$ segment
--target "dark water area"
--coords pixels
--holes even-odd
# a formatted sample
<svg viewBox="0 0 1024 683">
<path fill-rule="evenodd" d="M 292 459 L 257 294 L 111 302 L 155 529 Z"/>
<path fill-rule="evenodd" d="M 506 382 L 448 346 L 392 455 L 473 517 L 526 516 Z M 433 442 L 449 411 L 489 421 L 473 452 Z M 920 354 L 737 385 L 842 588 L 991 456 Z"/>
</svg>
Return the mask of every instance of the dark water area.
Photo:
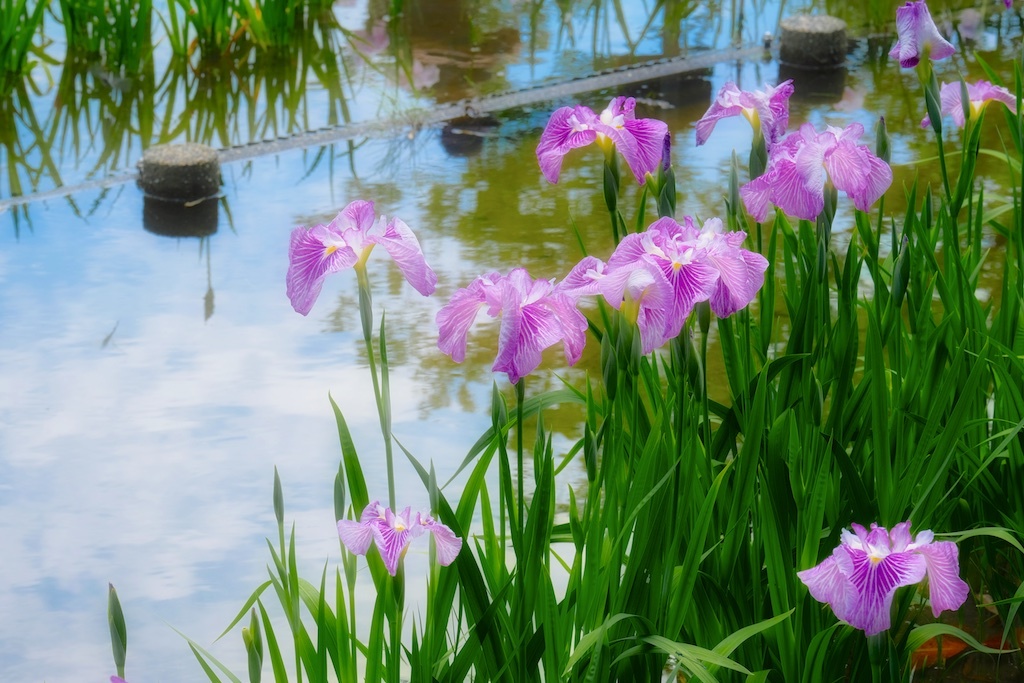
<svg viewBox="0 0 1024 683">
<path fill-rule="evenodd" d="M 329 220 L 352 199 L 373 199 L 379 212 L 399 216 L 413 228 L 439 278 L 437 294 L 426 299 L 411 289 L 381 252 L 369 260 L 375 307 L 387 315 L 394 433 L 445 481 L 490 422 L 489 407 L 494 360 L 496 325 L 477 325 L 464 363 L 456 365 L 438 351 L 434 316 L 452 293 L 482 273 L 525 265 L 535 277 L 561 278 L 581 256 L 572 227 L 576 224 L 591 253 L 606 257 L 613 246 L 600 189 L 601 157 L 593 148 L 569 156 L 557 186 L 538 173 L 535 145 L 552 109 L 574 101 L 550 101 L 495 114 L 486 127 L 398 126 L 390 133 L 225 164 L 223 193 L 183 229 L 149 204 L 135 184 L 117 182 L 25 204 L 2 204 L 13 197 L 96 181 L 131 170 L 146 146 L 193 140 L 224 149 L 352 122 L 395 119 L 448 102 L 583 77 L 597 70 L 759 41 L 785 15 L 805 7 L 762 2 L 652 3 L 486 2 L 408 0 L 403 17 L 387 17 L 385 2 L 336 2 L 331 19 L 277 54 L 250 54 L 243 63 L 198 67 L 175 60 L 161 43 L 143 73 L 118 78 L 93 64 L 67 63 L 58 42 L 48 48 L 64 66 L 36 67 L 25 87 L 0 100 L 0 547 L 0 681 L 103 681 L 112 672 L 106 614 L 107 582 L 117 586 L 129 627 L 129 681 L 198 680 L 203 676 L 177 629 L 205 645 L 211 644 L 266 575 L 266 537 L 276 533 L 270 495 L 275 464 L 279 468 L 304 576 L 314 576 L 340 555 L 331 494 L 340 451 L 328 393 L 336 399 L 351 427 L 371 491 L 385 490 L 383 452 L 360 333 L 355 277 L 350 271 L 331 277 L 308 319 L 293 312 L 283 290 L 291 228 Z M 886 60 L 887 41 L 857 39 L 846 71 L 823 81 L 797 83 L 789 126 L 862 123 L 869 140 L 878 117 L 885 116 L 892 139 L 895 178 L 885 212 L 901 215 L 904 184 L 938 177 L 918 160 L 934 155 L 934 141 L 919 128 L 925 110 L 915 75 Z M 699 74 L 577 99 L 599 112 L 617 93 L 637 96 L 639 114 L 668 122 L 679 191 L 678 215 L 720 216 L 733 149 L 744 160 L 751 134 L 744 119 L 722 120 L 707 146 L 695 147 L 693 126 L 726 80 L 751 90 L 781 78 L 777 61 L 720 64 Z M 1020 16 L 989 8 L 971 44 L 992 67 L 1009 78 L 1021 44 Z M 580 381 L 597 365 L 598 346 L 590 343 L 579 366 L 567 370 L 556 352 L 528 382 L 529 392 Z M 936 66 L 941 81 L 983 74 L 971 50 Z M 578 437 L 578 415 L 561 410 L 547 420 L 561 449 Z M 245 671 L 244 649 L 233 634 L 210 650 L 236 671 Z M 398 468 L 398 488 L 413 507 L 429 504 L 415 472 Z M 427 567 L 425 545 L 407 557 L 410 576 Z M 852 207 L 841 199 L 838 241 L 852 223 Z M 630 215 L 640 192 L 630 184 L 621 199 Z M 985 195 L 996 204 L 1010 192 L 995 182 Z M 562 477 L 584 479 L 582 463 L 571 463 Z M 1000 149 L 997 125 L 981 145 Z M 727 393 L 723 378 L 710 367 L 711 383 Z M 869 18 L 851 15 L 850 24 L 867 29 Z M 933 11 L 955 23 L 960 13 Z"/>
</svg>

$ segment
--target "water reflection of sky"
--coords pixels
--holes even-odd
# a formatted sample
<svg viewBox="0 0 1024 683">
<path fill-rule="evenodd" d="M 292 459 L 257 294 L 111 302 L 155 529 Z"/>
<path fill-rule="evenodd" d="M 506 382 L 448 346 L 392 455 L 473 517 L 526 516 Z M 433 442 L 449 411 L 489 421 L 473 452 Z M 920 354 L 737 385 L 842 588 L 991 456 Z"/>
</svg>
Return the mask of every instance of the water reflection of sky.
<svg viewBox="0 0 1024 683">
<path fill-rule="evenodd" d="M 204 240 L 162 237 L 142 228 L 142 195 L 131 185 L 50 201 L 0 215 L 0 467 L 0 570 L 0 680 L 102 681 L 111 661 L 105 611 L 107 581 L 116 584 L 129 625 L 128 674 L 133 683 L 201 678 L 185 644 L 167 625 L 209 645 L 266 575 L 266 537 L 275 534 L 270 492 L 274 465 L 283 478 L 288 522 L 295 521 L 303 575 L 313 578 L 338 555 L 331 495 L 340 450 L 327 392 L 335 397 L 349 421 L 372 492 L 384 496 L 384 461 L 359 332 L 353 274 L 332 277 L 308 320 L 292 312 L 284 293 L 287 240 L 293 225 L 326 220 L 353 197 L 375 198 L 381 211 L 401 216 L 414 228 L 440 278 L 437 296 L 427 299 L 410 289 L 380 252 L 370 261 L 377 312 L 386 309 L 390 333 L 394 432 L 423 461 L 432 461 L 445 481 L 488 423 L 495 326 L 476 328 L 466 363 L 458 366 L 436 351 L 435 313 L 451 293 L 480 273 L 524 264 L 537 276 L 561 277 L 580 256 L 569 223 L 575 220 L 595 255 L 610 250 L 606 215 L 594 189 L 600 167 L 596 149 L 574 152 L 557 187 L 547 184 L 537 172 L 533 154 L 539 130 L 554 103 L 503 115 L 504 124 L 473 156 L 446 155 L 438 129 L 332 149 L 294 152 L 225 167 L 225 196 L 216 233 Z M 692 125 L 725 79 L 750 89 L 778 77 L 778 64 L 719 65 L 704 80 L 643 92 L 645 114 L 666 119 L 673 131 L 681 214 L 718 215 L 732 147 L 743 153 L 751 132 L 743 119 L 722 120 L 707 146 L 694 148 Z M 489 19 L 507 51 L 455 72 L 450 62 L 469 55 L 444 52 L 439 41 L 422 38 L 415 54 L 438 67 L 438 80 L 425 97 L 464 96 L 467 85 L 452 74 L 487 70 L 501 88 L 578 73 L 598 61 L 586 36 L 587 15 L 576 16 L 571 41 L 553 4 L 546 5 L 534 46 L 524 13 L 513 2 Z M 930 153 L 930 139 L 919 131 L 920 108 L 913 74 L 875 65 L 863 48 L 854 56 L 862 62 L 829 97 L 793 100 L 792 122 L 843 125 L 857 120 L 870 130 L 881 111 L 889 122 L 896 162 Z M 557 351 L 529 388 L 557 388 L 558 374 L 578 381 L 585 370 L 563 370 Z M 369 77 L 353 105 L 365 116 L 395 104 L 363 99 L 386 88 Z M 426 506 L 427 498 L 414 474 L 398 466 L 405 503 Z M 235 634 L 212 650 L 239 671 L 244 669 L 243 649 Z M 629 43 L 611 26 L 599 57 L 628 59 Z M 372 4 L 339 9 L 349 27 L 371 27 Z M 563 442 L 574 435 L 574 414 L 550 420 Z M 660 54 L 658 36 L 637 43 L 637 56 Z M 425 543 L 410 552 L 410 576 L 425 560 Z M 944 76 L 978 67 L 961 62 L 942 66 Z M 993 62 L 1006 50 L 1005 43 L 986 41 Z M 603 106 L 611 92 L 586 98 L 595 109 Z M 593 367 L 597 350 L 591 343 L 581 365 Z M 897 168 L 897 182 L 912 179 L 913 170 Z M 643 22 L 630 14 L 631 37 Z"/>
</svg>

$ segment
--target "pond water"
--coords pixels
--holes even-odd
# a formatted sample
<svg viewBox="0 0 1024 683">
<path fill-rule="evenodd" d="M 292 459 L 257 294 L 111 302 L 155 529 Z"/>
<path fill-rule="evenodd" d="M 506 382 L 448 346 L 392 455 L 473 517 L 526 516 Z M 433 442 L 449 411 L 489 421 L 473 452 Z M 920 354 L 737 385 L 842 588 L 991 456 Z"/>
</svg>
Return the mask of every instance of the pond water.
<svg viewBox="0 0 1024 683">
<path fill-rule="evenodd" d="M 0 570 L 0 681 L 104 681 L 112 670 L 106 615 L 107 582 L 117 586 L 128 624 L 128 677 L 131 682 L 200 680 L 201 672 L 175 628 L 207 646 L 216 638 L 266 574 L 266 537 L 275 535 L 271 491 L 275 464 L 283 480 L 288 524 L 294 522 L 302 574 L 312 578 L 339 555 L 331 492 L 340 452 L 328 392 L 347 416 L 373 495 L 386 496 L 383 452 L 361 340 L 353 273 L 333 277 L 307 319 L 293 312 L 284 293 L 288 237 L 293 226 L 326 221 L 353 198 L 374 199 L 380 212 L 400 216 L 415 230 L 440 281 L 435 296 L 423 299 L 379 253 L 369 262 L 376 312 L 387 311 L 395 435 L 445 481 L 488 423 L 492 375 L 494 326 L 479 326 L 464 364 L 456 365 L 436 349 L 435 314 L 451 294 L 480 273 L 525 265 L 535 276 L 562 277 L 580 256 L 570 225 L 575 220 L 593 253 L 607 256 L 611 244 L 603 202 L 595 190 L 601 162 L 593 149 L 569 157 L 559 186 L 549 185 L 539 174 L 533 153 L 543 124 L 560 101 L 499 113 L 500 126 L 455 147 L 440 126 L 396 129 L 396 133 L 225 164 L 223 197 L 202 238 L 159 234 L 134 183 L 118 183 L 0 209 Z M 381 3 L 359 0 L 335 5 L 336 20 L 351 33 L 321 35 L 275 70 L 253 62 L 237 73 L 176 68 L 159 48 L 153 72 L 121 85 L 95 69 L 35 70 L 31 88 L 0 103 L 0 199 L 82 183 L 129 169 L 149 143 L 188 139 L 226 147 L 351 121 L 387 118 L 457 99 L 576 77 L 610 66 L 727 46 L 758 42 L 794 4 L 704 3 L 678 22 L 657 3 L 603 3 L 409 1 L 401 26 L 388 28 Z M 693 126 L 725 80 L 749 89 L 779 79 L 777 62 L 717 65 L 693 78 L 635 88 L 643 114 L 669 122 L 679 191 L 679 214 L 719 215 L 732 149 L 745 154 L 750 130 L 741 118 L 722 121 L 708 145 L 695 148 Z M 917 125 L 923 114 L 915 76 L 877 58 L 886 51 L 858 42 L 845 79 L 793 97 L 790 122 L 841 125 L 857 120 L 870 131 L 884 113 L 893 137 L 894 162 L 903 163 L 933 153 Z M 975 46 L 1003 74 L 1020 46 L 1020 19 L 1006 12 L 989 16 Z M 576 369 L 564 370 L 556 354 L 528 384 L 528 391 L 557 386 L 559 376 L 578 381 L 596 361 L 593 343 Z M 398 488 L 405 504 L 426 507 L 428 499 L 416 476 L 398 463 Z M 244 671 L 244 650 L 235 633 L 211 651 L 238 672 Z M 938 67 L 940 78 L 981 72 L 963 52 Z M 550 423 L 563 441 L 577 437 L 574 415 L 553 416 Z M 913 179 L 914 167 L 900 167 L 888 202 L 899 212 L 902 181 Z M 579 99 L 599 111 L 614 93 L 604 90 Z M 410 576 L 425 562 L 425 545 L 410 551 Z M 396 69 L 394 55 L 408 48 L 408 70 Z M 851 209 L 843 201 L 839 221 L 849 225 Z"/>
</svg>

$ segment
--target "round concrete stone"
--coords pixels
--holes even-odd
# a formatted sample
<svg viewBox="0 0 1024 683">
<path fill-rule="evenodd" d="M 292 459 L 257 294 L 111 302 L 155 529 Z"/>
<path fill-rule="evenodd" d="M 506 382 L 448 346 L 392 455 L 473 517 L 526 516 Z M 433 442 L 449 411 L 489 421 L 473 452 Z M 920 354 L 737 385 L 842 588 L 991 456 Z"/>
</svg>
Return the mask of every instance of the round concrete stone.
<svg viewBox="0 0 1024 683">
<path fill-rule="evenodd" d="M 847 28 L 844 20 L 825 15 L 797 15 L 783 19 L 780 23 L 779 46 L 781 63 L 806 68 L 834 68 L 845 63 L 847 51 Z"/>
<path fill-rule="evenodd" d="M 220 190 L 220 173 L 219 158 L 216 150 L 204 145 L 193 143 L 154 145 L 145 151 L 139 163 L 139 186 L 149 195 L 164 199 L 188 202 L 212 196 Z"/>
</svg>

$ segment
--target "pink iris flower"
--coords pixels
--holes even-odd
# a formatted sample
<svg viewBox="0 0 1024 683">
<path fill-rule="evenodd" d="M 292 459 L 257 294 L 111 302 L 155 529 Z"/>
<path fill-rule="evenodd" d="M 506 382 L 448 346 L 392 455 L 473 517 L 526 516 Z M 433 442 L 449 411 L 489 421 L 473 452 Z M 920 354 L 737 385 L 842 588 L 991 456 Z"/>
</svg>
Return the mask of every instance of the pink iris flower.
<svg viewBox="0 0 1024 683">
<path fill-rule="evenodd" d="M 889 53 L 890 58 L 898 59 L 901 67 L 908 68 L 916 66 L 923 55 L 937 61 L 953 55 L 956 49 L 939 32 L 924 0 L 916 0 L 899 7 L 896 14 L 897 42 Z"/>
<path fill-rule="evenodd" d="M 635 119 L 635 98 L 615 97 L 599 116 L 589 108 L 581 105 L 560 108 L 553 113 L 541 136 L 536 152 L 542 173 L 549 182 L 557 183 L 564 156 L 572 149 L 586 146 L 596 141 L 604 143 L 610 141 L 624 158 L 639 184 L 645 183 L 645 173 L 655 173 L 663 161 L 663 151 L 668 130 L 667 123 L 654 119 Z"/>
<path fill-rule="evenodd" d="M 645 232 L 628 235 L 621 241 L 606 264 L 591 256 L 581 261 L 557 288 L 572 296 L 600 294 L 614 307 L 624 312 L 637 326 L 640 332 L 642 352 L 646 354 L 678 335 L 697 302 L 708 301 L 713 312 L 720 317 L 726 317 L 749 304 L 763 285 L 768 262 L 762 255 L 741 248 L 746 235 L 742 231 L 726 233 L 719 218 L 711 218 L 698 229 L 692 217 L 686 216 L 682 224 L 669 217 L 658 219 Z"/>
<path fill-rule="evenodd" d="M 436 315 L 439 331 L 438 348 L 458 363 L 465 359 L 468 332 L 481 308 L 485 308 L 490 317 L 501 317 L 497 357 L 492 370 L 507 373 L 513 385 L 540 365 L 543 350 L 562 340 L 567 363 L 571 365 L 578 361 L 582 353 L 588 324 L 586 318 L 576 307 L 574 299 L 560 291 L 556 291 L 552 281 L 532 278 L 524 268 L 516 268 L 506 276 L 495 273 L 478 277 L 470 285 L 455 292 L 448 303 Z"/>
<path fill-rule="evenodd" d="M 994 85 L 987 81 L 980 81 L 976 83 L 967 83 L 966 87 L 969 100 L 969 110 L 972 118 L 977 117 L 990 101 L 996 101 L 1001 102 L 1007 106 L 1011 112 L 1016 113 L 1016 97 L 1004 87 Z M 966 124 L 961 98 L 961 91 L 960 83 L 943 83 L 940 89 L 941 114 L 951 114 L 956 125 L 962 128 Z M 931 124 L 930 118 L 926 116 L 921 123 L 922 128 L 927 127 Z"/>
<path fill-rule="evenodd" d="M 892 181 L 892 172 L 889 166 L 863 145 L 856 144 L 864 131 L 860 124 L 854 123 L 842 129 L 829 126 L 824 133 L 818 133 L 811 123 L 806 123 L 797 131 L 789 134 L 772 148 L 766 173 L 741 187 L 740 193 L 748 211 L 759 223 L 764 221 L 771 203 L 790 215 L 813 221 L 823 209 L 825 182 L 830 179 L 836 188 L 846 193 L 858 209 L 865 211 L 887 190 Z"/>
<path fill-rule="evenodd" d="M 889 628 L 892 598 L 897 588 L 918 583 L 927 577 L 932 611 L 936 618 L 943 610 L 957 610 L 969 596 L 969 586 L 959 577 L 958 548 L 954 542 L 946 541 L 936 542 L 931 531 L 925 529 L 912 538 L 909 521 L 895 525 L 891 532 L 872 523 L 870 530 L 856 524 L 852 525 L 853 533 L 843 529 L 840 545 L 819 566 L 796 573 L 815 599 L 829 605 L 838 618 L 871 636 Z"/>
<path fill-rule="evenodd" d="M 785 135 L 789 117 L 788 102 L 794 91 L 792 80 L 787 80 L 774 87 L 766 84 L 764 90 L 742 91 L 731 81 L 724 84 L 712 105 L 696 124 L 696 142 L 698 146 L 705 144 L 719 119 L 742 115 L 749 121 L 755 132 L 759 130 L 769 148 Z"/>
<path fill-rule="evenodd" d="M 442 566 L 451 565 L 461 549 L 463 541 L 452 532 L 450 528 L 429 516 L 418 513 L 413 517 L 409 507 L 397 514 L 388 508 L 382 507 L 378 501 L 373 501 L 364 509 L 358 522 L 350 520 L 339 520 L 337 524 L 341 541 L 350 552 L 359 555 L 365 555 L 371 543 L 375 543 L 389 573 L 395 577 L 399 562 L 411 541 L 426 532 L 434 536 L 437 561 Z"/>
<path fill-rule="evenodd" d="M 295 228 L 291 234 L 287 277 L 287 294 L 295 310 L 303 315 L 308 314 L 320 293 L 324 279 L 328 274 L 352 267 L 362 271 L 374 245 L 382 244 L 412 286 L 425 296 L 433 293 L 437 280 L 435 273 L 427 264 L 415 235 L 400 218 L 375 217 L 373 201 L 358 200 L 349 204 L 329 224 Z"/>
</svg>

